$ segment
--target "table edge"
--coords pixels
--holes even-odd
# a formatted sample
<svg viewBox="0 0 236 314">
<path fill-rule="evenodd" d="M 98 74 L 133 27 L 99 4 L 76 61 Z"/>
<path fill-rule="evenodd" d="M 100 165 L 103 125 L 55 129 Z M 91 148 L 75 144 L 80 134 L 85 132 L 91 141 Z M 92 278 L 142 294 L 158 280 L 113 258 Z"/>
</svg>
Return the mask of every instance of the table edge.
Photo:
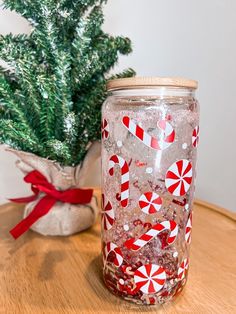
<svg viewBox="0 0 236 314">
<path fill-rule="evenodd" d="M 227 209 L 223 208 L 219 206 L 205 201 L 200 199 L 194 199 L 194 204 L 201 206 L 208 209 L 216 212 L 230 219 L 235 222 L 236 222 L 236 213 Z"/>
<path fill-rule="evenodd" d="M 235 222 L 236 222 L 236 212 L 229 210 L 209 202 L 197 198 L 195 199 L 194 200 L 194 204 L 201 206 L 205 208 L 216 212 L 230 219 Z M 101 195 L 101 188 L 97 187 L 89 187 L 94 189 L 94 193 L 98 198 L 100 201 Z M 0 204 L 0 208 L 2 208 L 7 205 L 12 204 L 11 202 L 5 202 L 7 203 Z"/>
</svg>

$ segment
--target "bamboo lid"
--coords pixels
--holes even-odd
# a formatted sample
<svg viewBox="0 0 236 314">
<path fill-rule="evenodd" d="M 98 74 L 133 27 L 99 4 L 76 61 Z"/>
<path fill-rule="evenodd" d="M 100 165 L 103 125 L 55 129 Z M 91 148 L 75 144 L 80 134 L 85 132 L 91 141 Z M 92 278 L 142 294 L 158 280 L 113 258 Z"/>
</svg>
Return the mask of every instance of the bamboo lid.
<svg viewBox="0 0 236 314">
<path fill-rule="evenodd" d="M 173 87 L 180 88 L 197 89 L 198 85 L 198 82 L 194 80 L 187 79 L 176 77 L 134 77 L 130 78 L 126 78 L 116 79 L 108 81 L 107 85 L 107 89 L 108 91 L 125 89 L 132 89 L 160 87 Z"/>
</svg>

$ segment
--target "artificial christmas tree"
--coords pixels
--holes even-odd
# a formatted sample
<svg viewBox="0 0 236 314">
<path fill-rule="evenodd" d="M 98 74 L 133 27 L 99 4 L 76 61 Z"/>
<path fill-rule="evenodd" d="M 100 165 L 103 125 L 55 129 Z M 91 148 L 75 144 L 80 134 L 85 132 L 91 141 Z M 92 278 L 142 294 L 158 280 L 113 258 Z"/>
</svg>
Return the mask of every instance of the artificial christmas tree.
<svg viewBox="0 0 236 314">
<path fill-rule="evenodd" d="M 108 78 L 107 74 L 117 61 L 119 53 L 128 55 L 131 51 L 131 44 L 129 39 L 122 37 L 113 37 L 105 33 L 101 28 L 103 20 L 102 4 L 107 1 L 101 0 L 58 0 L 4 0 L 5 7 L 14 10 L 27 19 L 32 26 L 32 31 L 30 35 L 10 35 L 0 37 L 0 60 L 4 60 L 4 65 L 0 69 L 0 143 L 8 145 L 20 159 L 18 166 L 27 175 L 34 171 L 41 174 L 58 192 L 82 187 L 84 171 L 84 164 L 88 169 L 90 163 L 99 151 L 97 144 L 93 145 L 100 137 L 101 106 L 106 96 L 105 86 Z M 27 207 L 26 216 L 31 212 L 37 221 L 34 225 L 35 230 L 44 234 L 70 234 L 86 228 L 93 223 L 96 212 L 95 206 L 82 206 L 82 210 L 87 211 L 89 216 L 83 224 L 75 222 L 74 214 L 79 222 L 78 211 L 73 214 L 69 201 L 65 202 L 55 195 L 48 192 L 54 200 L 59 201 L 52 206 L 46 214 L 35 213 L 35 209 L 43 197 L 48 196 L 44 189 L 39 189 L 35 196 L 34 203 Z M 133 70 L 129 69 L 116 77 L 126 77 L 135 75 Z M 15 237 L 29 228 L 32 221 L 27 223 Z M 26 181 L 34 186 L 36 181 Z M 89 149 L 92 151 L 87 158 Z M 66 210 L 62 208 L 67 203 Z M 79 204 L 73 206 L 81 207 Z M 87 202 L 86 197 L 83 202 Z"/>
</svg>

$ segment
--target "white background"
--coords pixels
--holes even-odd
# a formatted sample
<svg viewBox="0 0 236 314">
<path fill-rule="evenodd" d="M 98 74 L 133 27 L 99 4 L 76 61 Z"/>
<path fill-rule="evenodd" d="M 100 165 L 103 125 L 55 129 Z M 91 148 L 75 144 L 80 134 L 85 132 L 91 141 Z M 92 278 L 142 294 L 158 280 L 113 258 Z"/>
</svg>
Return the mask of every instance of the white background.
<svg viewBox="0 0 236 314">
<path fill-rule="evenodd" d="M 201 105 L 201 140 L 199 150 L 197 191 L 195 196 L 229 209 L 236 210 L 236 165 L 236 105 L 235 101 L 236 77 L 236 0 L 230 0 L 127 0 L 110 0 L 105 9 L 106 19 L 105 30 L 111 33 L 126 35 L 132 39 L 134 51 L 132 56 L 120 58 L 119 68 L 132 67 L 137 71 L 138 75 L 151 76 L 181 76 L 196 79 L 200 82 L 197 95 Z M 19 196 L 27 194 L 27 189 L 21 180 L 21 176 L 14 166 L 14 158 L 0 149 L 0 202 L 4 202 L 7 197 Z M 0 33 L 15 32 L 23 32 L 29 30 L 26 22 L 14 14 L 0 11 Z M 98 175 L 94 179 L 94 185 L 99 182 Z"/>
</svg>

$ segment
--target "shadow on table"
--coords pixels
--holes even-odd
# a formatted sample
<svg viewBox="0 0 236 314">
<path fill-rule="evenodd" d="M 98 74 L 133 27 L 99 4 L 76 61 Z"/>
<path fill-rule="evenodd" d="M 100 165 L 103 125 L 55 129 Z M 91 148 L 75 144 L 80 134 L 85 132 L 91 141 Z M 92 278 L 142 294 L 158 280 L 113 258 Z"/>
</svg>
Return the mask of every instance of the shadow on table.
<svg viewBox="0 0 236 314">
<path fill-rule="evenodd" d="M 66 257 L 66 254 L 63 252 L 59 250 L 52 250 L 45 253 L 43 261 L 39 269 L 38 278 L 41 281 L 48 281 L 54 278 L 55 274 L 55 269 L 58 263 L 59 263 L 63 262 Z"/>
<path fill-rule="evenodd" d="M 27 247 L 30 247 L 30 244 L 36 240 L 40 240 L 46 238 L 30 230 L 25 233 L 20 237 L 16 241 L 9 232 L 14 226 L 22 220 L 24 205 L 16 205 L 11 203 L 0 206 L 0 245 L 2 256 L 1 260 L 4 264 L 15 255 L 18 251 L 23 250 Z M 61 252 L 51 251 L 53 252 L 47 252 L 45 256 L 45 264 L 49 265 L 52 271 L 52 260 L 62 260 L 63 258 Z M 32 245 L 31 250 L 27 250 L 26 258 L 36 256 L 40 248 L 36 245 Z M 67 237 L 62 237 L 64 238 L 56 237 L 47 237 L 52 241 L 62 241 L 67 245 L 70 241 Z M 42 265 L 42 270 L 47 268 Z M 0 271 L 4 268 L 0 266 Z M 38 276 L 41 278 L 43 276 Z"/>
</svg>

